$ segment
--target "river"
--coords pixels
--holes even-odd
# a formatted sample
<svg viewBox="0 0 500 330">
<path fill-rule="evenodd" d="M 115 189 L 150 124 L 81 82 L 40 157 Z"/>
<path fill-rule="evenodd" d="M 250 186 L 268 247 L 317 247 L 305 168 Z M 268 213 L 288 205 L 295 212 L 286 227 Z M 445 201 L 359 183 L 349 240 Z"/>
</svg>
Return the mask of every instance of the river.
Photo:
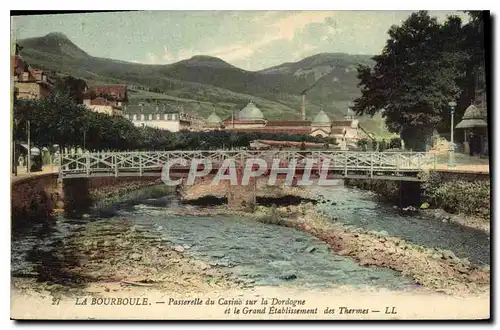
<svg viewBox="0 0 500 330">
<path fill-rule="evenodd" d="M 240 216 L 212 216 L 174 215 L 166 213 L 164 209 L 197 209 L 201 207 L 181 204 L 176 196 L 170 195 L 156 198 L 138 199 L 118 204 L 102 212 L 97 212 L 82 220 L 68 219 L 60 216 L 49 224 L 36 225 L 13 234 L 12 243 L 12 276 L 29 276 L 44 280 L 43 273 L 49 271 L 56 274 L 60 261 L 58 250 L 68 237 L 91 221 L 104 218 L 111 223 L 119 219 L 128 219 L 151 234 L 162 238 L 167 244 L 184 246 L 186 254 L 227 270 L 249 285 L 288 285 L 307 288 L 333 287 L 342 285 L 378 287 L 396 290 L 410 290 L 416 286 L 413 281 L 390 269 L 360 266 L 350 258 L 333 254 L 326 244 L 309 234 L 290 228 L 262 223 Z M 489 264 L 489 240 L 486 234 L 454 224 L 446 223 L 417 216 L 401 216 L 389 206 L 378 203 L 373 194 L 352 188 L 340 186 L 331 188 L 317 187 L 316 195 L 323 196 L 317 207 L 332 218 L 347 225 L 378 231 L 385 230 L 391 235 L 400 237 L 424 246 L 450 249 L 461 257 L 467 257 L 474 263 Z M 60 273 L 62 282 L 75 280 Z"/>
</svg>

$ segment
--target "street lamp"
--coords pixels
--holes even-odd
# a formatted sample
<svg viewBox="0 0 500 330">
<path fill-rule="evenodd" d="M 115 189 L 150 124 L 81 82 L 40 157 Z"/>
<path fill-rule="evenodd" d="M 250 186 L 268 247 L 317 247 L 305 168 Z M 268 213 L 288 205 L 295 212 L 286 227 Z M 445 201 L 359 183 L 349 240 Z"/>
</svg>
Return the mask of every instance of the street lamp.
<svg viewBox="0 0 500 330">
<path fill-rule="evenodd" d="M 450 106 L 451 112 L 451 129 L 450 127 L 451 134 L 450 143 L 449 154 L 449 158 L 448 167 L 454 167 L 456 166 L 454 154 L 454 150 L 455 146 L 454 141 L 454 116 L 455 108 L 457 104 L 455 101 L 452 101 L 447 104 Z"/>
</svg>

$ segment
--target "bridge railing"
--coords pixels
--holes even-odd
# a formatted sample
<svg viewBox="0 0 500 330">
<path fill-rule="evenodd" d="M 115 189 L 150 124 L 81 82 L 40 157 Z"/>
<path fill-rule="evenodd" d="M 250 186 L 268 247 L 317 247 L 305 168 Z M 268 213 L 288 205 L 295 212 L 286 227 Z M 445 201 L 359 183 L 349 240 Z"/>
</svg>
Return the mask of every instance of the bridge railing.
<svg viewBox="0 0 500 330">
<path fill-rule="evenodd" d="M 422 152 L 367 152 L 345 151 L 281 151 L 277 150 L 254 151 L 161 151 L 139 152 L 104 152 L 76 154 L 61 154 L 59 163 L 60 173 L 62 177 L 74 176 L 109 175 L 117 176 L 121 173 L 129 173 L 140 176 L 147 172 L 160 171 L 168 161 L 179 160 L 184 160 L 189 168 L 191 160 L 202 159 L 212 163 L 214 169 L 228 159 L 234 160 L 237 166 L 243 166 L 249 158 L 265 159 L 269 165 L 279 160 L 279 166 L 285 166 L 295 160 L 297 168 L 305 166 L 308 159 L 312 159 L 318 164 L 324 164 L 328 161 L 328 168 L 335 170 L 343 170 L 346 175 L 350 171 L 369 171 L 372 175 L 374 171 L 409 172 L 417 172 L 422 170 L 435 162 L 435 155 Z"/>
</svg>

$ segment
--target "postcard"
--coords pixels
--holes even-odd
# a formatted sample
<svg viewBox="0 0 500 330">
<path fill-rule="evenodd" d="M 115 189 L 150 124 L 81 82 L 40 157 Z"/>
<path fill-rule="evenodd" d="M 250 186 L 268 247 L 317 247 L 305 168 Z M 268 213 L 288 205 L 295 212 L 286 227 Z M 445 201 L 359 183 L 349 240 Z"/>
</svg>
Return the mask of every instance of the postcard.
<svg viewBox="0 0 500 330">
<path fill-rule="evenodd" d="M 490 320 L 490 199 L 488 79 L 490 12 L 486 11 L 162 11 L 158 10 L 43 14 L 11 12 L 11 319 L 27 320 Z"/>
</svg>

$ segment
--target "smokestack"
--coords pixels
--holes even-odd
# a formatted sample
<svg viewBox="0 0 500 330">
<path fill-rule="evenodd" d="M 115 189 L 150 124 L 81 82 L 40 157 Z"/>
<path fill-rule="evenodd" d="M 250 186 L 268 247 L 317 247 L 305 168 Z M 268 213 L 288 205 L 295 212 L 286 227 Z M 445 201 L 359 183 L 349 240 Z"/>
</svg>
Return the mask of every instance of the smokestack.
<svg viewBox="0 0 500 330">
<path fill-rule="evenodd" d="M 303 93 L 302 96 L 302 106 L 301 108 L 302 120 L 306 120 L 305 107 L 305 93 Z"/>
</svg>

